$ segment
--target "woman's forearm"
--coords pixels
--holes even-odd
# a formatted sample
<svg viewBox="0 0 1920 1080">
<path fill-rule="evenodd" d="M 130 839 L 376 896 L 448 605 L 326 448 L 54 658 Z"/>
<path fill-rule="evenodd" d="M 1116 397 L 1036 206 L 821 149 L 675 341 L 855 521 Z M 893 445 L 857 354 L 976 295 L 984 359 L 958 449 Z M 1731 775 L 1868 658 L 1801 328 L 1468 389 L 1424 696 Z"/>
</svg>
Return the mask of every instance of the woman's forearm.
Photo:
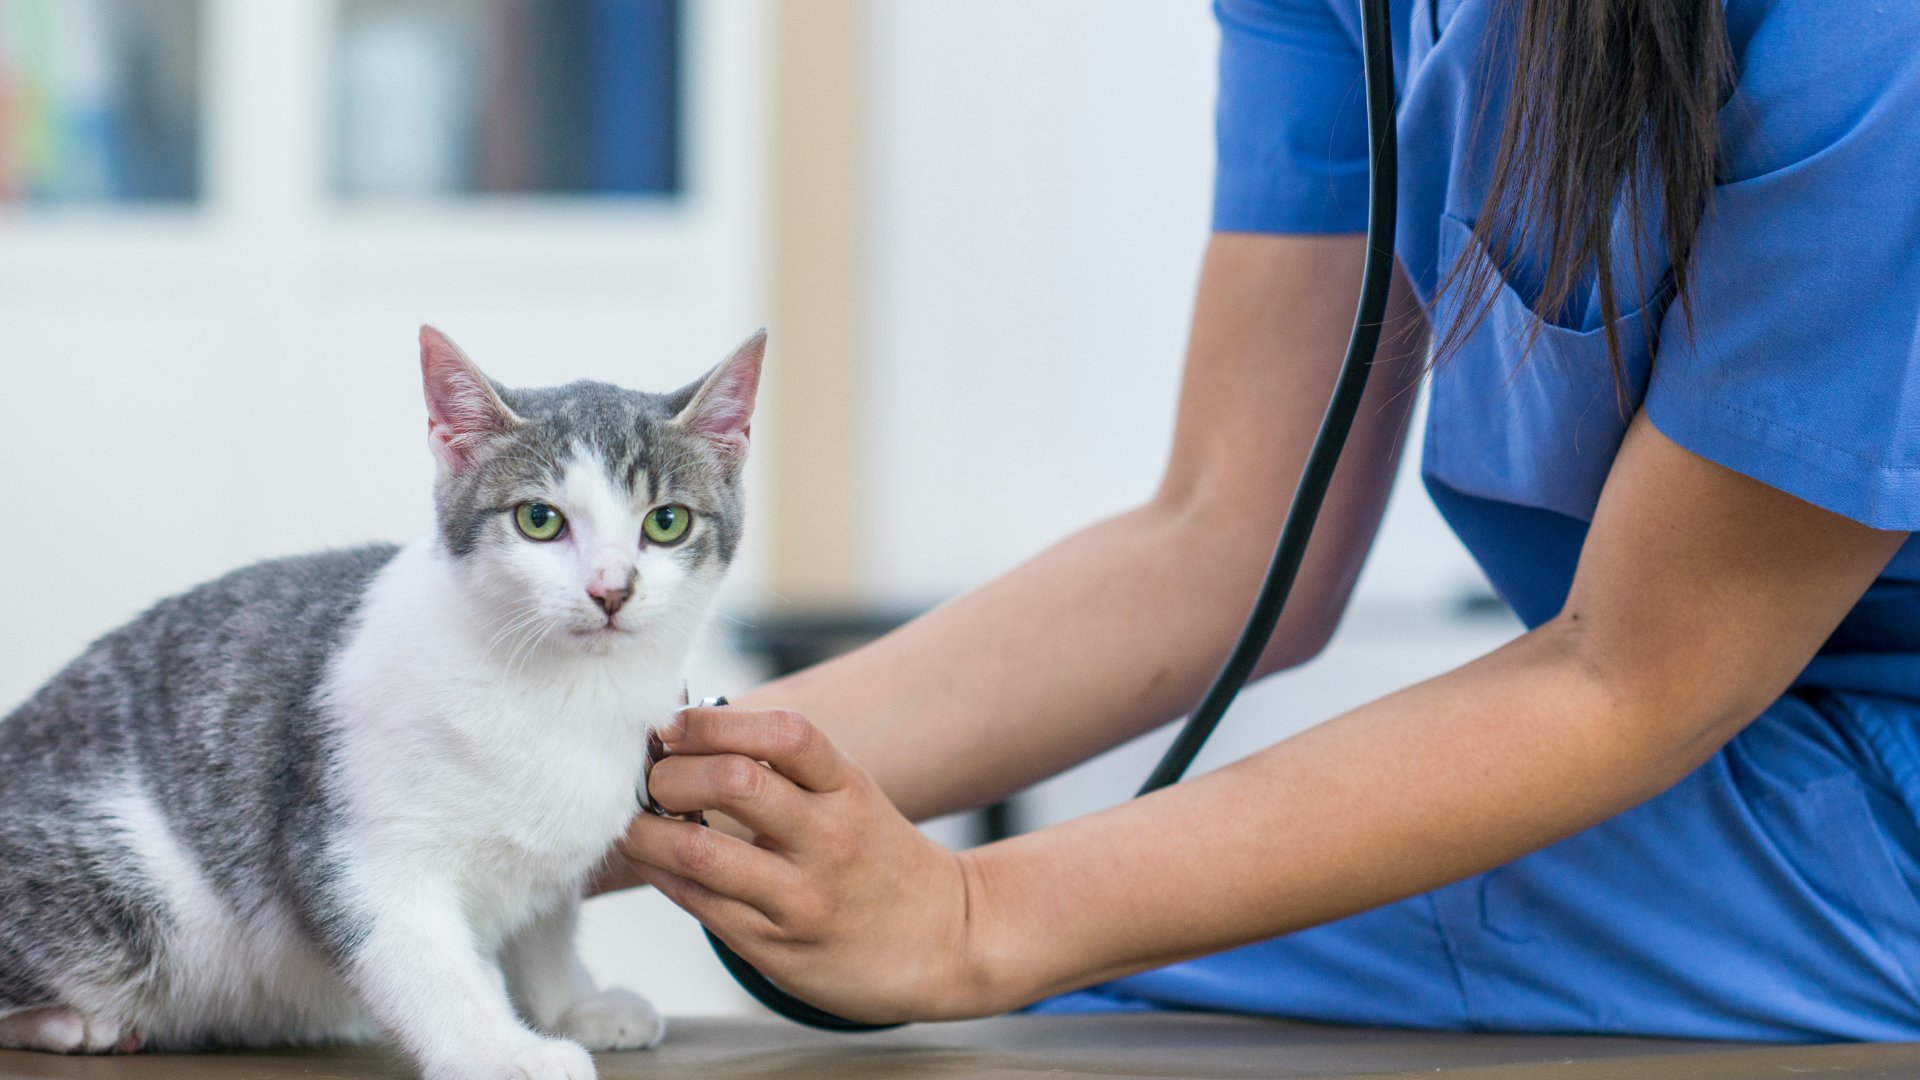
<svg viewBox="0 0 1920 1080">
<path fill-rule="evenodd" d="M 1164 722 L 1192 707 L 1244 620 L 1329 392 L 1347 330 L 1362 249 L 1357 237 L 1215 237 L 1202 270 L 1173 458 L 1160 494 L 1146 505 L 1082 530 L 1010 573 L 856 652 L 742 696 L 741 703 L 792 708 L 808 715 L 869 771 L 909 817 L 924 818 L 993 801 Z M 1268 657 L 1268 670 L 1310 658 L 1332 630 L 1379 522 L 1417 377 L 1420 315 L 1402 278 L 1394 302 L 1392 328 L 1296 591 Z"/>
<path fill-rule="evenodd" d="M 1231 767 L 1108 811 L 962 854 L 969 878 L 969 935 L 976 1014 L 1013 1007 L 1044 996 L 1340 918 L 1486 870 L 1620 812 L 1678 780 L 1735 728 L 1708 740 L 1684 722 L 1637 723 L 1578 656 L 1566 628 L 1552 624 L 1471 665 L 1374 702 Z"/>
<path fill-rule="evenodd" d="M 1175 715 L 1193 700 L 1198 673 L 1223 653 L 1262 556 L 1255 538 L 1223 530 L 1216 533 L 1148 507 L 1119 515 L 1073 535 L 1006 576 L 923 617 L 862 650 L 760 689 L 743 701 L 792 708 L 815 718 L 850 756 L 864 764 L 908 817 L 921 819 L 979 805 L 1029 785 Z"/>
<path fill-rule="evenodd" d="M 1178 509 L 1150 505 L 1105 520 L 1062 541 L 1012 572 L 861 650 L 745 695 L 745 703 L 792 708 L 817 719 L 838 744 L 872 773 L 904 813 L 916 820 L 977 806 L 1011 794 L 1182 714 L 1196 701 L 1237 635 L 1270 553 L 1274 534 L 1238 523 L 1198 519 Z M 1303 662 L 1320 648 L 1344 604 L 1355 566 L 1325 569 L 1313 580 L 1276 633 L 1269 668 Z M 1325 551 L 1369 544 L 1379 508 L 1333 507 Z"/>
</svg>

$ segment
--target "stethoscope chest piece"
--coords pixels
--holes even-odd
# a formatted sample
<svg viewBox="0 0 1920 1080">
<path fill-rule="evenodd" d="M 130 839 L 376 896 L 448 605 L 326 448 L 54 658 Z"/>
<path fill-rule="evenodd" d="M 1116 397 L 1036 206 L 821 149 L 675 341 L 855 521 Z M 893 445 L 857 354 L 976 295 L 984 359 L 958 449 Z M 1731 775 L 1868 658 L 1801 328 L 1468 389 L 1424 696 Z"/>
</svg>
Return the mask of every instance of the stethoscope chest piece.
<svg viewBox="0 0 1920 1080">
<path fill-rule="evenodd" d="M 664 810 L 652 797 L 650 783 L 653 766 L 670 755 L 656 727 L 649 726 L 646 735 L 641 777 L 635 789 L 640 811 L 656 816 L 689 821 L 705 826 L 706 822 L 702 813 L 680 814 Z M 704 698 L 698 703 L 701 708 L 723 707 L 729 704 L 727 697 L 717 695 Z M 680 707 L 688 706 L 687 689 L 683 686 L 680 695 Z"/>
</svg>

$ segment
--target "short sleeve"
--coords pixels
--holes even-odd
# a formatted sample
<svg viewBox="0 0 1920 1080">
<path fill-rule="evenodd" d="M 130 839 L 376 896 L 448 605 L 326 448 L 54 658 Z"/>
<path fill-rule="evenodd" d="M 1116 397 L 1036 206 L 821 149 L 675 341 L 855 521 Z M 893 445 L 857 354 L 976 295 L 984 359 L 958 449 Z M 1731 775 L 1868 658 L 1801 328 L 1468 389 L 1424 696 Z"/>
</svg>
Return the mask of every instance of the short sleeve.
<svg viewBox="0 0 1920 1080">
<path fill-rule="evenodd" d="M 1215 11 L 1221 34 L 1216 122 L 1216 166 L 1212 228 L 1220 232 L 1322 233 L 1360 231 L 1366 224 L 1367 160 L 1361 59 L 1350 27 L 1334 12 L 1332 0 L 1216 0 Z"/>
<path fill-rule="evenodd" d="M 1693 256 L 1691 321 L 1675 303 L 1665 316 L 1645 402 L 1648 419 L 1678 445 L 1791 494 L 1878 529 L 1920 530 L 1920 5 L 1901 3 L 1836 7 L 1826 0 L 1758 0 L 1729 4 L 1729 27 L 1740 67 L 1737 90 L 1722 113 L 1722 152 L 1728 179 L 1713 192 Z"/>
</svg>

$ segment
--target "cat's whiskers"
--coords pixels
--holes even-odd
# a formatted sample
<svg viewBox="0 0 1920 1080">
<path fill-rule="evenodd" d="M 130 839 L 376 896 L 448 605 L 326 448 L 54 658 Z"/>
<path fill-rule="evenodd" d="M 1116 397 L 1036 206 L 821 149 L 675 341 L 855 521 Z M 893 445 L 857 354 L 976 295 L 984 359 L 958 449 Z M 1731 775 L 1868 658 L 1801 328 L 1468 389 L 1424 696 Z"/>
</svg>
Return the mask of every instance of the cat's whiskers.
<svg viewBox="0 0 1920 1080">
<path fill-rule="evenodd" d="M 513 679 L 515 663 L 523 657 L 530 662 L 548 635 L 561 624 L 559 617 L 549 617 L 543 620 L 536 619 L 510 654 L 505 669 L 507 679 Z"/>
<path fill-rule="evenodd" d="M 794 599 L 780 591 L 769 579 L 753 574 L 743 569 L 737 568 L 730 570 L 730 576 L 743 578 L 759 589 L 763 590 L 774 600 L 783 605 L 792 605 L 796 603 Z"/>
<path fill-rule="evenodd" d="M 487 644 L 488 649 L 501 638 L 511 627 L 512 623 L 520 617 L 537 610 L 540 605 L 537 598 L 525 598 L 512 608 L 495 624 L 499 627 Z"/>
<path fill-rule="evenodd" d="M 496 635 L 494 641 L 476 662 L 476 667 L 484 670 L 482 675 L 512 679 L 515 658 L 529 639 L 536 639 L 544 631 L 541 622 L 543 613 L 539 605 L 535 604 L 522 613 Z M 494 665 L 493 660 L 498 648 L 505 648 L 507 652 L 504 662 Z"/>
<path fill-rule="evenodd" d="M 490 652 L 492 648 L 518 629 L 529 620 L 538 617 L 543 605 L 536 599 L 524 601 L 509 613 L 488 643 L 483 653 Z"/>
<path fill-rule="evenodd" d="M 741 628 L 751 629 L 758 625 L 749 620 L 743 619 L 718 610 L 714 610 L 709 613 L 711 617 L 725 621 Z M 698 605 L 684 605 L 691 608 Z"/>
<path fill-rule="evenodd" d="M 510 614 L 508 622 L 491 638 L 483 649 L 477 663 L 483 665 L 489 661 L 496 646 L 506 643 L 510 635 L 514 635 L 532 622 L 540 618 L 543 606 L 538 600 L 525 601 Z"/>
<path fill-rule="evenodd" d="M 508 653 L 501 669 L 504 678 L 510 681 L 514 678 L 514 669 L 523 650 L 540 635 L 539 619 L 538 614 L 519 623 L 508 643 Z"/>
</svg>

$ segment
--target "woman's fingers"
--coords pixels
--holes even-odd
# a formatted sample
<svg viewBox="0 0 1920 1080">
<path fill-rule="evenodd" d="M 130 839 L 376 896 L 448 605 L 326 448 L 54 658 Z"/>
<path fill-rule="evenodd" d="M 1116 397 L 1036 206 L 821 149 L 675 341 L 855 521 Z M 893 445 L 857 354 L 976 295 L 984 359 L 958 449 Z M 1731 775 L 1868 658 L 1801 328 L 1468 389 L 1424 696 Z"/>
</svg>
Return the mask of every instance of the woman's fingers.
<svg viewBox="0 0 1920 1080">
<path fill-rule="evenodd" d="M 745 935 L 764 935 L 775 928 L 764 913 L 748 904 L 721 894 L 698 882 L 643 863 L 635 863 L 633 869 L 639 881 L 654 887 L 724 940 Z"/>
<path fill-rule="evenodd" d="M 668 750 L 675 754 L 733 754 L 768 763 L 779 773 L 806 790 L 817 792 L 835 791 L 848 781 L 848 764 L 831 742 L 804 716 L 787 710 L 731 707 L 692 707 L 679 710 L 672 721 L 659 732 Z"/>
<path fill-rule="evenodd" d="M 722 811 L 753 831 L 751 843 L 682 821 L 643 815 L 632 824 L 620 850 L 639 879 L 656 886 L 784 988 L 845 1016 L 882 1020 L 918 1015 L 961 1015 L 969 995 L 978 995 L 969 943 L 969 888 L 960 858 L 920 834 L 858 765 L 845 758 L 807 720 L 789 711 L 724 708 L 686 708 L 660 733 L 671 752 L 651 766 L 652 799 L 669 811 Z"/>
<path fill-rule="evenodd" d="M 648 792 L 660 808 L 671 813 L 721 812 L 745 825 L 754 835 L 767 836 L 784 846 L 810 819 L 815 808 L 809 804 L 807 794 L 774 770 L 737 753 L 691 755 L 678 753 L 654 764 L 648 779 Z"/>
<path fill-rule="evenodd" d="M 795 894 L 800 883 L 798 870 L 781 856 L 739 839 L 690 822 L 643 814 L 635 816 L 617 847 L 641 880 L 658 885 L 648 873 L 658 870 L 696 884 L 714 894 L 736 900 L 771 916 L 780 912 L 782 897 Z"/>
</svg>

